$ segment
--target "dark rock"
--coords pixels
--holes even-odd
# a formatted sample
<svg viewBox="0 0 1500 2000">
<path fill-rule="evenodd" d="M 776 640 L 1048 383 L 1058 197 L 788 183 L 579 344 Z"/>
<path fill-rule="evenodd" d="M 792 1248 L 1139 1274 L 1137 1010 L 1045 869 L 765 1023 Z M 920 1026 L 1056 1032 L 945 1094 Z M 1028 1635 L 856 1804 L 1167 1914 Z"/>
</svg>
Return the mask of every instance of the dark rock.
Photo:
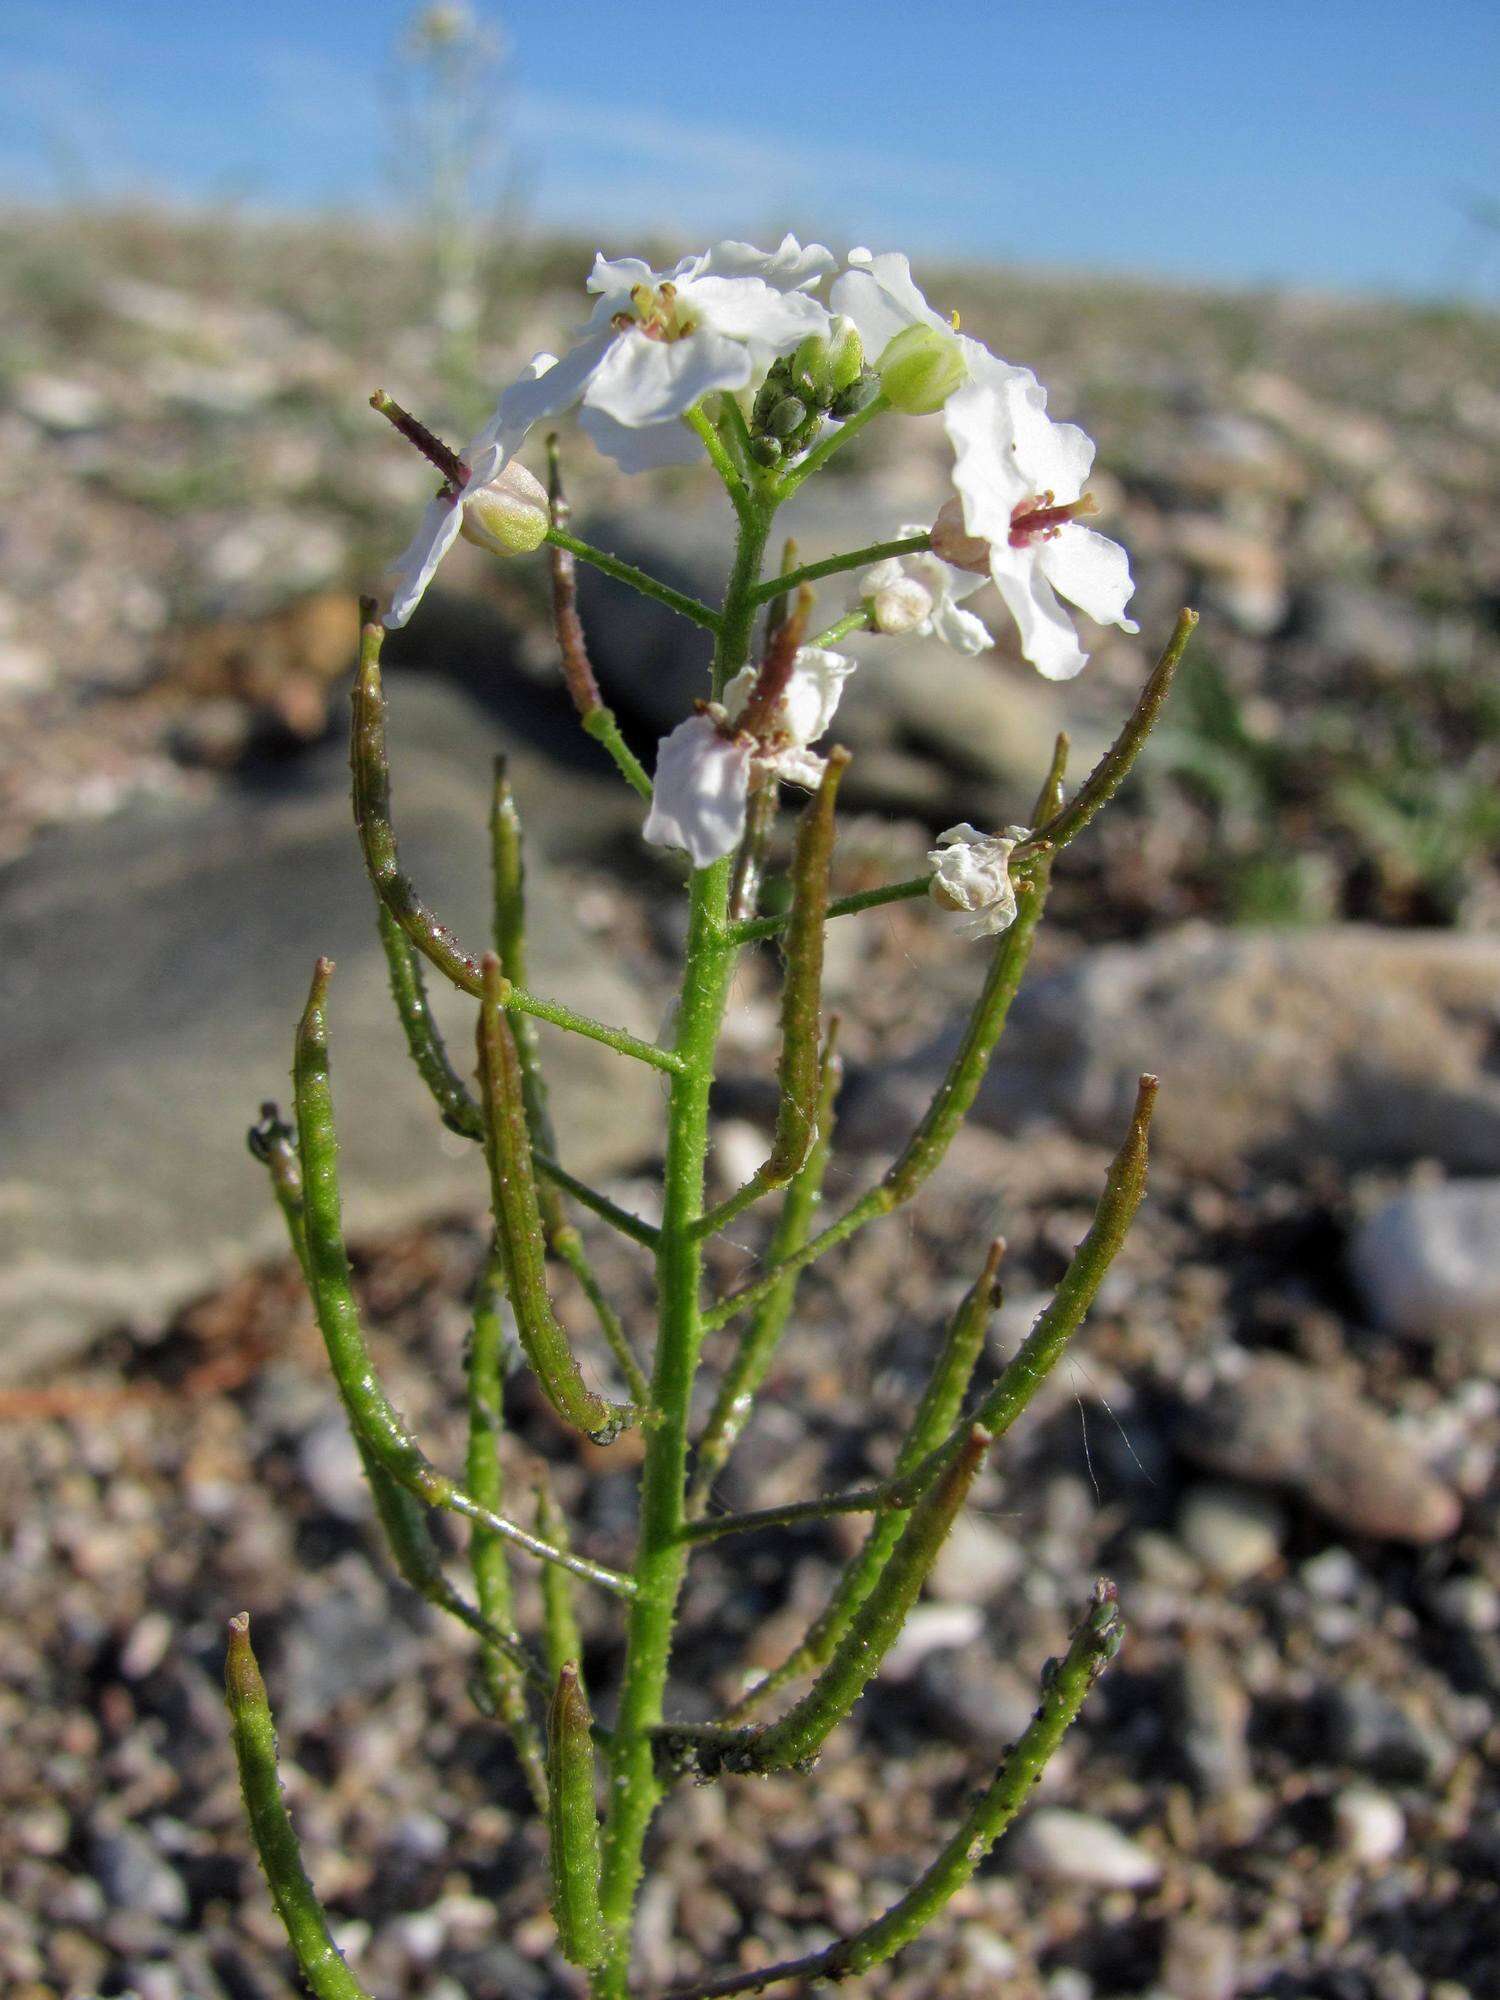
<svg viewBox="0 0 1500 2000">
<path fill-rule="evenodd" d="M 10 871 L 0 912 L 0 976 L 8 1032 L 3 1134 L 8 1189 L 0 1237 L 0 1380 L 68 1357 L 108 1324 L 164 1312 L 253 1259 L 284 1250 L 280 1219 L 242 1137 L 263 1098 L 286 1098 L 293 1031 L 317 954 L 338 960 L 331 1001 L 333 1077 L 340 1122 L 347 1221 L 353 1235 L 486 1201 L 479 1149 L 443 1131 L 408 1058 L 393 1010 L 350 813 L 343 749 L 331 746 L 278 785 L 240 791 L 200 810 L 142 811 L 57 835 Z M 391 687 L 395 812 L 406 865 L 461 936 L 481 946 L 487 927 L 486 815 L 493 736 L 466 698 L 427 680 L 401 680 Z M 538 990 L 649 1036 L 659 1008 L 631 989 L 576 927 L 546 868 L 546 854 L 595 847 L 638 820 L 638 807 L 608 775 L 559 777 L 540 757 L 511 745 L 513 782 L 530 826 L 531 973 Z M 597 1175 L 638 1161 L 657 1145 L 661 1096 L 646 1066 L 545 1027 L 563 1152 L 577 1171 Z M 428 985 L 459 1071 L 471 1072 L 472 1005 L 433 974 Z"/>
<path fill-rule="evenodd" d="M 1343 1387 L 1286 1358 L 1262 1356 L 1242 1372 L 1220 1381 L 1207 1397 L 1188 1412 L 1179 1437 L 1180 1448 L 1194 1461 L 1224 1474 L 1292 1488 L 1343 1529 L 1356 1534 L 1419 1544 L 1441 1540 L 1455 1531 L 1462 1511 L 1457 1496 L 1425 1467 L 1413 1446 L 1373 1407 Z"/>
</svg>

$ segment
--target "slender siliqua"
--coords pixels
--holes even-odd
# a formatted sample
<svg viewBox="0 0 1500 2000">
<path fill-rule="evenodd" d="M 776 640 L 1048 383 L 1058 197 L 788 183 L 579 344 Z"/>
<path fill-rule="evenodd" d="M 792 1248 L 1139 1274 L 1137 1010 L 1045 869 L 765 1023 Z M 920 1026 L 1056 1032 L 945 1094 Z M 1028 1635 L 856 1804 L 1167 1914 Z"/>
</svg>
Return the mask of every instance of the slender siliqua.
<svg viewBox="0 0 1500 2000">
<path fill-rule="evenodd" d="M 794 1338 L 800 1274 L 859 1230 L 916 1198 L 938 1170 L 997 1050 L 1063 850 L 1118 789 L 1159 710 L 1194 620 L 1185 612 L 1122 735 L 1069 802 L 1063 741 L 1012 856 L 1016 917 L 976 945 L 975 999 L 931 1101 L 883 1173 L 830 1221 L 817 1220 L 833 1139 L 841 1059 L 821 998 L 826 924 L 928 892 L 928 876 L 838 897 L 836 793 L 850 757 L 835 744 L 814 765 L 789 846 L 778 846 L 779 778 L 808 769 L 786 693 L 809 648 L 884 626 L 864 598 L 808 642 L 815 583 L 930 552 L 929 535 L 905 535 L 819 562 L 765 563 L 778 506 L 891 403 L 886 391 L 845 345 L 838 370 L 801 348 L 752 408 L 725 394 L 685 413 L 723 483 L 739 530 L 722 604 L 709 608 L 573 536 L 554 453 L 546 529 L 561 665 L 582 726 L 636 794 L 654 791 L 598 688 L 578 615 L 573 565 L 594 562 L 713 634 L 702 719 L 720 756 L 748 761 L 740 844 L 686 871 L 685 948 L 670 1031 L 655 1044 L 534 991 L 527 961 L 522 805 L 498 771 L 489 834 L 495 881 L 492 936 L 461 943 L 401 868 L 375 607 L 365 606 L 350 745 L 355 816 L 401 1031 L 442 1124 L 472 1141 L 492 1194 L 493 1228 L 467 1351 L 468 1453 L 460 1474 L 437 1466 L 391 1402 L 368 1348 L 341 1228 L 330 1029 L 331 964 L 320 961 L 296 1039 L 293 1125 L 267 1107 L 251 1138 L 284 1213 L 398 1572 L 478 1639 L 477 1696 L 509 1736 L 547 1831 L 559 1947 L 594 2000 L 626 2000 L 648 1837 L 659 1803 L 683 1775 L 735 1785 L 770 1771 L 807 1770 L 880 1669 L 977 1474 L 1081 1325 L 1143 1195 L 1153 1080 L 1147 1078 L 1089 1231 L 1026 1342 L 987 1385 L 983 1359 L 1004 1250 L 997 1241 L 933 1351 L 928 1381 L 889 1477 L 864 1490 L 729 1516 L 713 1496 L 782 1342 Z M 865 1538 L 789 1658 L 714 1722 L 687 1724 L 666 1713 L 673 1638 L 687 1566 L 703 1544 L 776 1524 L 856 1510 L 872 1517 Z M 1101 1583 L 1026 1732 L 908 1894 L 845 1939 L 796 1962 L 701 1979 L 685 1995 L 739 1994 L 789 1979 L 838 1979 L 880 1964 L 939 1914 L 1010 1818 L 1121 1638 L 1112 1590 Z M 568 1170 L 549 1117 L 538 1018 L 657 1070 L 664 1089 L 660 1221 L 636 1215 Z M 637 1428 L 640 1471 L 636 1547 L 624 1570 L 594 1560 L 516 1456 L 506 1432 L 506 1375 L 528 1367 L 559 1422 L 600 1443 Z M 776 1121 L 760 1168 L 711 1206 L 705 1184 L 717 1047 L 739 955 L 758 948 L 779 954 L 782 994 Z M 359 2000 L 301 1864 L 276 1779 L 269 1707 L 242 1618 L 233 1627 L 227 1689 L 253 1833 L 302 1973 L 320 1999 Z M 594 1272 L 576 1211 L 616 1230 L 655 1268 L 655 1327 L 625 1327 Z M 625 1652 L 617 1684 L 586 1686 L 575 1594 L 588 1584 L 620 1599 Z M 759 1266 L 721 1297 L 709 1293 L 704 1252 L 729 1223 L 775 1201 Z M 475 1065 L 442 1045 L 423 983 L 434 971 L 475 1002 Z M 447 1578 L 429 1523 L 434 1511 L 467 1519 L 473 1603 Z M 514 1562 L 542 1564 L 544 1618 L 534 1640 L 515 1630 Z M 707 1332 L 739 1322 L 723 1339 L 696 1439 L 690 1421 Z M 451 452 L 450 491 L 468 475 Z"/>
</svg>

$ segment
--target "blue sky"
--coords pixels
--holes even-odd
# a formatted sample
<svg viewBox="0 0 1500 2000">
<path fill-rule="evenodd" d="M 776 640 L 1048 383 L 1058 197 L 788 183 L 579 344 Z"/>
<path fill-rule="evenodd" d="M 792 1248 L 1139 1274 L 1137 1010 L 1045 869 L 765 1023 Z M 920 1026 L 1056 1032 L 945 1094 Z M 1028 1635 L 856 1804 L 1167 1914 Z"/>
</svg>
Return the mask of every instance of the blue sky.
<svg viewBox="0 0 1500 2000">
<path fill-rule="evenodd" d="M 497 98 L 531 221 L 569 226 L 616 252 L 653 224 L 695 238 L 792 226 L 838 244 L 1192 277 L 1500 297 L 1500 227 L 1466 219 L 1466 205 L 1500 203 L 1500 3 L 1485 0 L 1018 0 L 516 0 L 486 9 L 510 42 L 507 90 Z M 0 0 L 0 195 L 139 195 L 291 207 L 388 201 L 381 79 L 412 0 Z"/>
</svg>

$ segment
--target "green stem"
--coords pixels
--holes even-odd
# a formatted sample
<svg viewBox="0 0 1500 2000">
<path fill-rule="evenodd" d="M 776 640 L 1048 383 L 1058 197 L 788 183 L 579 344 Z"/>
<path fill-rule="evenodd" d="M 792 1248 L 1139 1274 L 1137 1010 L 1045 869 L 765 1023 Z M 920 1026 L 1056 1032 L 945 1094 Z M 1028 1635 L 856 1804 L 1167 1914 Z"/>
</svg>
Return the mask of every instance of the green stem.
<svg viewBox="0 0 1500 2000">
<path fill-rule="evenodd" d="M 504 1485 L 498 1446 L 503 1423 L 503 1384 L 506 1341 L 501 1310 L 503 1287 L 496 1253 L 492 1250 L 475 1297 L 468 1360 L 468 1444 L 465 1474 L 468 1489 L 487 1508 L 498 1511 L 504 1500 Z M 481 1668 L 490 1703 L 510 1735 L 537 1808 L 545 1816 L 549 1807 L 544 1755 L 527 1700 L 526 1679 L 500 1649 L 486 1644 L 481 1652 Z M 513 1590 L 505 1541 L 486 1527 L 476 1525 L 470 1533 L 469 1561 L 481 1614 L 499 1628 L 512 1629 L 515 1623 Z"/>
<path fill-rule="evenodd" d="M 834 646 L 842 639 L 854 632 L 872 630 L 868 607 L 862 604 L 843 615 L 807 642 L 811 646 L 826 648 Z"/>
<path fill-rule="evenodd" d="M 626 780 L 643 800 L 649 804 L 653 796 L 652 780 L 626 743 L 613 710 L 601 704 L 581 718 L 584 732 L 603 746 Z"/>
<path fill-rule="evenodd" d="M 801 1273 L 795 1269 L 787 1273 L 750 1318 L 723 1377 L 709 1417 L 697 1444 L 687 1509 L 690 1515 L 699 1514 L 751 1415 L 755 1396 L 764 1380 L 794 1304 Z M 811 1154 L 787 1187 L 770 1247 L 772 1262 L 780 1261 L 804 1243 L 819 1202 L 832 1147 L 836 1099 L 843 1067 L 837 1051 L 838 1016 L 833 1016 L 825 1039 L 816 1117 L 817 1137 Z"/>
<path fill-rule="evenodd" d="M 759 586 L 756 594 L 759 601 L 764 601 L 783 591 L 793 590 L 800 585 L 852 569 L 871 565 L 883 559 L 924 552 L 931 548 L 930 533 L 925 531 L 918 534 L 872 544 L 857 550 L 805 564 Z"/>
<path fill-rule="evenodd" d="M 762 1301 L 786 1272 L 816 1260 L 870 1222 L 889 1213 L 912 1196 L 940 1162 L 979 1089 L 1028 962 L 1047 887 L 1047 856 L 1037 857 L 1031 883 L 1020 885 L 1018 917 L 997 943 L 984 988 L 972 1012 L 960 1044 L 916 1132 L 881 1181 L 811 1241 L 705 1311 L 704 1324 L 711 1331 Z"/>
<path fill-rule="evenodd" d="M 683 419 L 699 438 L 722 481 L 741 524 L 742 534 L 749 522 L 760 515 L 751 486 L 734 462 L 718 430 L 700 404 L 687 411 Z"/>
<path fill-rule="evenodd" d="M 933 878 L 928 874 L 849 895 L 830 902 L 826 914 L 829 919 L 853 914 L 898 901 L 915 899 L 927 895 Z M 773 937 L 786 928 L 791 913 L 785 912 L 777 915 L 743 921 L 732 926 L 729 935 L 731 943 L 738 945 Z"/>
<path fill-rule="evenodd" d="M 1064 1657 L 1044 1673 L 1040 1703 L 1033 1718 L 989 1785 L 974 1801 L 950 1841 L 914 1885 L 880 1917 L 853 1935 L 807 1957 L 676 1989 L 666 2000 L 729 2000 L 790 1979 L 836 1982 L 867 1972 L 893 1956 L 921 1932 L 965 1884 L 1021 1807 L 1097 1680 L 1118 1651 L 1124 1634 L 1113 1585 L 1101 1580 Z"/>
<path fill-rule="evenodd" d="M 859 411 L 845 421 L 770 490 L 777 505 L 791 497 L 806 480 L 859 433 L 868 423 L 891 407 L 888 399 L 882 391 Z"/>
<path fill-rule="evenodd" d="M 550 528 L 545 540 L 610 577 L 659 602 L 690 621 L 714 633 L 718 630 L 719 614 L 691 595 L 678 591 L 636 567 L 589 544 L 561 529 Z"/>
<path fill-rule="evenodd" d="M 250 1641 L 248 1613 L 231 1618 L 226 1670 L 226 1696 L 245 1805 L 257 1851 L 299 1969 L 317 2000 L 369 2000 L 369 1996 L 348 1969 L 330 1934 L 327 1919 L 302 1862 L 299 1844 L 284 1801 L 277 1769 L 275 1730 L 265 1687 Z"/>
<path fill-rule="evenodd" d="M 534 1151 L 533 1162 L 538 1173 L 605 1220 L 625 1236 L 654 1251 L 660 1239 L 657 1227 L 625 1209 L 600 1191 L 576 1177 L 545 1153 Z"/>
<path fill-rule="evenodd" d="M 691 1396 L 704 1333 L 701 1304 L 702 1250 L 696 1227 L 703 1211 L 709 1106 L 716 1046 L 736 956 L 726 937 L 732 861 L 728 857 L 691 875 L 685 960 L 677 1013 L 676 1068 L 669 1095 L 661 1225 L 657 1250 L 658 1330 L 650 1397 L 641 1423 L 645 1444 L 631 1614 L 618 1712 L 609 1754 L 608 1805 L 604 1829 L 601 1907 L 608 1938 L 606 1958 L 592 1976 L 593 2000 L 627 2000 L 634 1907 L 642 1870 L 644 1840 L 663 1789 L 653 1738 L 661 1719 L 676 1612 L 688 1554 L 683 1535 Z M 750 493 L 701 409 L 687 415 L 721 474 L 741 524 L 720 621 L 712 673 L 715 696 L 748 659 L 756 608 L 753 599 L 774 509 Z"/>
</svg>

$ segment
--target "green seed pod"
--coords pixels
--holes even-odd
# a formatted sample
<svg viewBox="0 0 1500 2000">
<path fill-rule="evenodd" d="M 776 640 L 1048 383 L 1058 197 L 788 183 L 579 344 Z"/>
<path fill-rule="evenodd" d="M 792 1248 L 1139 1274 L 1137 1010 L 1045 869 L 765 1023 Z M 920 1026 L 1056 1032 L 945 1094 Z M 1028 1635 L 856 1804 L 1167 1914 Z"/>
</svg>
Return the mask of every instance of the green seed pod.
<svg viewBox="0 0 1500 2000">
<path fill-rule="evenodd" d="M 591 1715 L 577 1665 L 569 1661 L 560 1671 L 548 1716 L 548 1777 L 551 1801 L 549 1819 L 552 1902 L 561 1949 L 570 1962 L 589 1970 L 601 1962 L 605 1949 L 605 1934 L 599 1899 L 600 1846 L 594 1782 L 595 1766 Z"/>
<path fill-rule="evenodd" d="M 782 455 L 781 444 L 773 437 L 762 435 L 750 439 L 749 449 L 752 456 L 759 464 L 769 467 L 778 463 Z"/>
</svg>

